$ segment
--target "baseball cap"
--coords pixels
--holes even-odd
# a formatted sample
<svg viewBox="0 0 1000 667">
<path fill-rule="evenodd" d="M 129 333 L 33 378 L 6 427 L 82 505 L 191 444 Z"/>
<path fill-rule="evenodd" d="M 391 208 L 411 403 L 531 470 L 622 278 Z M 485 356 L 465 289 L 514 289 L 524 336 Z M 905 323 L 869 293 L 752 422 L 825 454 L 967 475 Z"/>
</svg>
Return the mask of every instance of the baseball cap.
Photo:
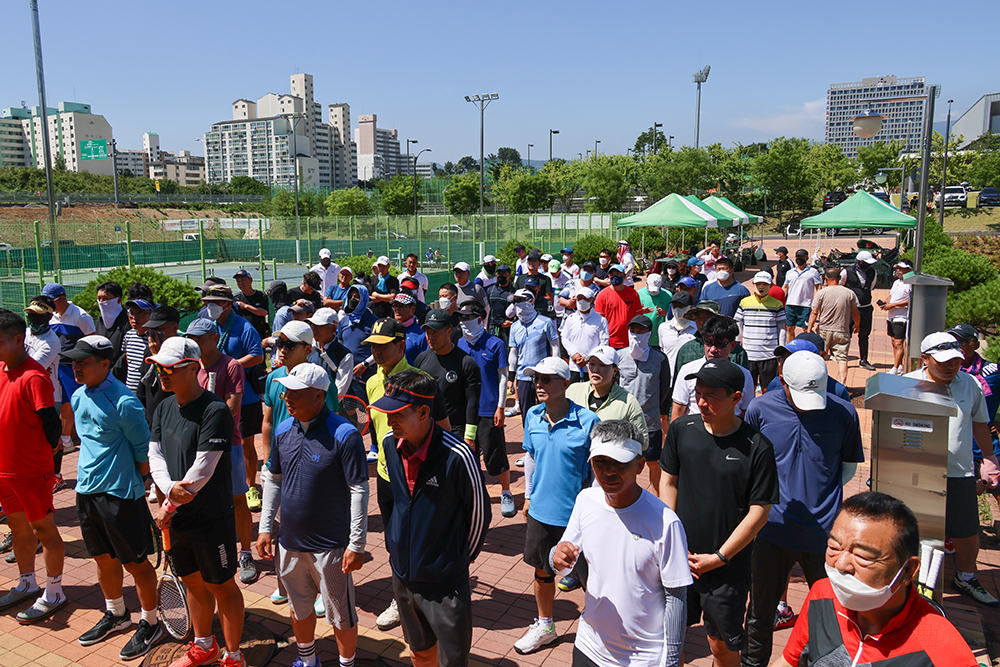
<svg viewBox="0 0 1000 667">
<path fill-rule="evenodd" d="M 175 308 L 162 304 L 154 309 L 149 319 L 145 325 L 147 329 L 156 329 L 168 323 L 174 322 L 179 323 L 180 319 L 179 313 Z"/>
<path fill-rule="evenodd" d="M 201 299 L 204 301 L 233 301 L 233 296 L 232 289 L 225 285 L 214 285 L 205 285 Z"/>
<path fill-rule="evenodd" d="M 775 252 L 779 252 L 783 253 L 787 255 L 788 253 L 788 249 L 784 246 L 779 246 L 775 248 Z"/>
<path fill-rule="evenodd" d="M 188 326 L 186 330 L 182 335 L 187 337 L 204 335 L 210 333 L 219 333 L 218 324 L 214 321 L 206 318 L 199 318 L 192 321 Z"/>
<path fill-rule="evenodd" d="M 541 260 L 542 256 L 541 251 L 537 248 L 533 248 L 528 252 L 527 259 L 532 260 Z"/>
<path fill-rule="evenodd" d="M 678 282 L 678 284 L 688 287 L 697 287 L 697 282 L 692 277 L 688 276 L 683 276 Z"/>
<path fill-rule="evenodd" d="M 812 341 L 804 340 L 799 336 L 784 345 L 780 346 L 775 349 L 775 355 L 784 358 L 801 351 L 810 352 L 818 355 L 819 350 Z"/>
<path fill-rule="evenodd" d="M 523 251 L 525 250 L 525 246 L 523 244 L 519 244 L 514 248 L 515 252 Z"/>
<path fill-rule="evenodd" d="M 956 337 L 967 340 L 972 339 L 978 339 L 978 333 L 976 329 L 970 325 L 965 323 L 961 323 L 953 326 L 947 330 L 947 333 L 951 334 Z"/>
<path fill-rule="evenodd" d="M 799 340 L 811 342 L 816 347 L 819 352 L 823 352 L 825 349 L 825 343 L 822 337 L 818 334 L 810 332 L 804 332 L 796 335 L 795 340 Z"/>
<path fill-rule="evenodd" d="M 614 271 L 616 270 L 624 274 L 625 273 L 625 269 L 623 265 L 621 264 L 614 264 L 609 267 L 608 272 Z"/>
<path fill-rule="evenodd" d="M 636 325 L 642 326 L 644 328 L 651 331 L 653 327 L 651 319 L 645 315 L 637 315 L 629 322 L 629 326 Z"/>
<path fill-rule="evenodd" d="M 896 262 L 894 266 L 906 269 L 912 269 L 912 264 L 908 261 L 902 259 Z"/>
<path fill-rule="evenodd" d="M 687 375 L 684 380 L 699 380 L 715 388 L 728 388 L 734 391 L 742 391 L 744 387 L 745 377 L 739 366 L 726 359 L 714 359 L 706 361 L 698 371 Z"/>
<path fill-rule="evenodd" d="M 431 329 L 436 331 L 453 326 L 451 316 L 446 310 L 438 309 L 428 311 L 424 322 L 421 326 L 422 329 Z"/>
<path fill-rule="evenodd" d="M 921 342 L 920 348 L 921 354 L 928 354 L 934 358 L 937 362 L 946 362 L 953 359 L 962 359 L 964 356 L 960 348 L 960 342 L 951 334 L 947 332 L 934 332 L 926 336 Z"/>
<path fill-rule="evenodd" d="M 370 335 L 361 342 L 365 344 L 371 343 L 382 344 L 388 343 L 405 338 L 405 329 L 402 324 L 391 318 L 377 320 Z"/>
<path fill-rule="evenodd" d="M 497 260 L 495 256 L 491 255 L 486 255 L 483 259 L 482 263 L 485 265 L 485 264 L 496 263 Z"/>
<path fill-rule="evenodd" d="M 389 257 L 385 256 L 379 256 L 374 264 L 375 265 L 381 265 L 386 266 L 390 265 Z"/>
<path fill-rule="evenodd" d="M 566 247 L 562 249 L 561 253 L 564 254 L 574 254 L 573 248 L 569 247 Z"/>
<path fill-rule="evenodd" d="M 586 260 L 581 266 L 582 268 L 587 270 L 593 273 L 596 271 L 597 267 L 596 263 L 592 260 Z"/>
<path fill-rule="evenodd" d="M 115 353 L 114 347 L 109 339 L 103 336 L 97 335 L 90 335 L 79 339 L 73 348 L 63 353 L 63 356 L 72 359 L 84 359 L 90 357 L 96 357 L 109 360 L 113 358 Z"/>
<path fill-rule="evenodd" d="M 525 286 L 532 286 L 536 287 L 539 286 L 539 279 L 535 276 L 528 276 L 525 280 Z"/>
<path fill-rule="evenodd" d="M 279 333 L 294 342 L 305 343 L 311 344 L 313 341 L 313 336 L 312 329 L 309 324 L 303 321 L 291 320 L 282 326 Z"/>
<path fill-rule="evenodd" d="M 662 286 L 663 278 L 661 274 L 654 273 L 649 275 L 646 281 L 646 288 L 650 295 L 658 295 Z"/>
<path fill-rule="evenodd" d="M 550 262 L 553 258 L 553 256 L 549 253 L 545 253 L 541 256 L 541 260 L 544 262 Z"/>
<path fill-rule="evenodd" d="M 685 315 L 685 319 L 692 319 L 691 316 L 701 311 L 707 311 L 715 315 L 721 315 L 721 307 L 716 301 L 708 300 L 703 300 L 695 304 L 690 309 Z"/>
<path fill-rule="evenodd" d="M 690 307 L 693 303 L 693 298 L 688 292 L 678 291 L 673 294 L 671 305 L 676 305 L 680 307 Z"/>
<path fill-rule="evenodd" d="M 267 293 L 270 294 L 277 288 L 287 289 L 286 283 L 281 280 L 272 280 L 269 284 L 267 288 Z"/>
<path fill-rule="evenodd" d="M 541 375 L 554 375 L 566 379 L 570 379 L 570 370 L 567 362 L 558 357 L 546 357 L 537 364 L 529 367 L 525 370 L 525 375 L 533 378 L 536 374 Z"/>
<path fill-rule="evenodd" d="M 753 283 L 765 283 L 770 284 L 773 282 L 773 278 L 769 271 L 758 271 L 754 276 L 752 280 Z"/>
<path fill-rule="evenodd" d="M 319 326 L 330 324 L 336 324 L 339 320 L 337 314 L 333 309 L 324 307 L 319 309 L 310 317 L 306 318 L 305 322 Z"/>
<path fill-rule="evenodd" d="M 798 249 L 795 254 L 796 257 L 808 257 L 809 255 L 808 251 L 804 249 Z"/>
<path fill-rule="evenodd" d="M 65 288 L 60 283 L 48 283 L 43 288 L 42 295 L 55 299 L 66 294 Z"/>
<path fill-rule="evenodd" d="M 386 387 L 385 393 L 382 398 L 373 403 L 370 408 L 377 411 L 385 413 L 393 413 L 398 412 L 411 405 L 419 406 L 421 405 L 431 407 L 434 403 L 434 396 L 423 395 L 410 391 L 390 382 Z"/>
<path fill-rule="evenodd" d="M 609 345 L 599 345 L 589 354 L 585 357 L 585 363 L 588 362 L 592 358 L 596 358 L 606 365 L 613 365 L 617 364 L 618 358 L 617 351 Z"/>
<path fill-rule="evenodd" d="M 27 307 L 23 309 L 23 312 L 31 312 L 37 314 L 52 314 L 55 310 L 46 303 L 39 301 L 32 301 Z"/>
<path fill-rule="evenodd" d="M 471 266 L 466 262 L 459 262 L 454 265 L 453 270 L 458 270 L 466 272 L 471 272 Z"/>
<path fill-rule="evenodd" d="M 699 266 L 704 264 L 703 260 L 697 257 L 690 257 L 687 261 L 687 266 Z"/>
<path fill-rule="evenodd" d="M 620 463 L 627 463 L 633 460 L 642 453 L 642 444 L 635 440 L 631 439 L 622 440 L 612 439 L 600 439 L 600 437 L 592 437 L 591 440 L 589 460 L 591 460 L 597 456 L 605 456 L 611 458 Z"/>
<path fill-rule="evenodd" d="M 156 308 L 156 304 L 146 299 L 140 299 L 129 300 L 125 302 L 125 307 L 128 308 L 134 307 L 140 309 L 140 310 L 151 311 Z"/>
<path fill-rule="evenodd" d="M 591 290 L 585 287 L 580 286 L 574 293 L 570 296 L 578 299 L 582 299 L 589 302 L 593 302 L 596 298 Z"/>
<path fill-rule="evenodd" d="M 411 295 L 403 293 L 400 293 L 395 295 L 391 303 L 393 305 L 397 304 L 404 305 L 411 305 L 415 303 L 416 299 Z"/>
<path fill-rule="evenodd" d="M 241 269 L 234 274 L 233 278 L 246 277 L 252 279 L 252 275 L 246 269 Z"/>
<path fill-rule="evenodd" d="M 511 273 L 511 269 L 509 265 L 505 264 L 497 266 L 497 272 Z"/>
<path fill-rule="evenodd" d="M 857 253 L 856 260 L 859 262 L 864 262 L 868 264 L 872 264 L 878 261 L 872 254 L 872 253 L 866 250 L 863 250 Z"/>
<path fill-rule="evenodd" d="M 796 351 L 783 361 L 782 376 L 789 389 L 794 406 L 798 409 L 804 411 L 822 410 L 827 406 L 827 386 L 828 374 L 826 361 L 816 354 L 808 351 Z"/>
<path fill-rule="evenodd" d="M 275 379 L 288 390 L 298 390 L 310 388 L 322 391 L 327 391 L 330 386 L 330 377 L 326 371 L 318 365 L 306 362 L 298 365 L 290 371 L 286 376 Z"/>
<path fill-rule="evenodd" d="M 548 267 L 550 272 L 555 272 L 561 270 L 561 262 L 555 259 L 549 260 Z"/>
<path fill-rule="evenodd" d="M 353 280 L 354 274 L 353 270 L 351 267 L 347 266 L 342 266 L 340 270 L 340 274 L 346 271 Z"/>
<path fill-rule="evenodd" d="M 307 299 L 299 299 L 293 303 L 290 307 L 291 312 L 298 314 L 307 313 L 312 314 L 315 310 L 315 304 L 311 301 Z"/>
<path fill-rule="evenodd" d="M 326 248 L 322 248 L 319 252 L 319 257 L 322 258 L 331 258 L 332 256 L 330 249 Z"/>
<path fill-rule="evenodd" d="M 200 348 L 195 342 L 185 337 L 172 337 L 163 342 L 158 353 L 145 359 L 146 363 L 155 364 L 166 367 L 171 367 L 186 362 L 198 362 L 201 357 Z"/>
<path fill-rule="evenodd" d="M 533 303 L 535 298 L 533 293 L 529 290 L 522 288 L 515 291 L 511 298 L 511 302 L 519 298 L 525 298 Z"/>
</svg>

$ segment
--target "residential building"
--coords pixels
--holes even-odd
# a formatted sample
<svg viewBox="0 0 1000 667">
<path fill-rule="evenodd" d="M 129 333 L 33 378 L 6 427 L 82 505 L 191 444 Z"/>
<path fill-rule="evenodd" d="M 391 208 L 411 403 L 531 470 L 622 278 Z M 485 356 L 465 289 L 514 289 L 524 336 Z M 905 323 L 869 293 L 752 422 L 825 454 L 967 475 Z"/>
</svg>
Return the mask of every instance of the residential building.
<svg viewBox="0 0 1000 667">
<path fill-rule="evenodd" d="M 111 157 L 112 129 L 104 116 L 92 113 L 91 105 L 64 101 L 56 108 L 47 108 L 48 133 L 53 163 L 61 156 L 67 170 L 107 175 L 112 175 L 113 170 Z M 41 110 L 38 106 L 30 108 L 8 108 L 3 110 L 2 119 L 18 121 L 20 125 L 24 166 L 44 169 L 44 155 L 42 131 Z M 81 142 L 96 141 L 107 141 L 108 159 L 82 160 Z M 7 135 L 12 155 L 20 153 L 12 136 Z M 9 130 L 14 124 L 8 122 L 3 125 Z"/>
<path fill-rule="evenodd" d="M 171 180 L 182 186 L 189 187 L 196 186 L 206 179 L 205 158 L 191 155 L 190 151 L 182 150 L 172 159 L 149 163 L 149 178 L 160 180 Z"/>
<path fill-rule="evenodd" d="M 7 167 L 25 167 L 27 163 L 20 119 L 10 118 L 0 118 L 0 168 Z"/>
<path fill-rule="evenodd" d="M 831 84 L 827 96 L 825 142 L 840 144 L 845 155 L 855 158 L 858 148 L 880 142 L 888 143 L 896 141 L 904 145 L 920 140 L 926 103 L 926 86 L 924 77 L 901 78 L 892 75 L 863 79 L 859 82 Z M 867 110 L 884 117 L 881 131 L 873 137 L 865 139 L 858 137 L 853 130 L 853 119 Z"/>
<path fill-rule="evenodd" d="M 331 152 L 331 177 L 335 188 L 353 187 L 357 185 L 358 179 L 358 159 L 356 142 L 351 138 L 351 129 L 350 106 L 346 103 L 329 104 L 328 110 Z"/>
<path fill-rule="evenodd" d="M 407 156 L 400 153 L 400 143 L 397 130 L 378 129 L 376 113 L 358 116 L 358 127 L 354 133 L 355 142 L 357 146 L 357 179 L 367 181 L 376 178 L 387 178 L 397 174 L 412 174 L 412 167 L 407 169 Z M 410 156 L 411 165 L 416 156 Z"/>
<path fill-rule="evenodd" d="M 963 139 L 961 145 L 954 147 L 959 150 L 968 148 L 976 142 L 987 132 L 1000 133 L 1000 93 L 992 93 L 983 96 L 952 125 L 951 136 L 956 137 L 962 135 Z"/>
<path fill-rule="evenodd" d="M 141 178 L 147 176 L 147 155 L 145 151 L 141 150 L 136 150 L 118 149 L 116 158 L 117 164 L 117 168 L 119 175 L 123 175 L 127 171 L 131 176 Z"/>
</svg>

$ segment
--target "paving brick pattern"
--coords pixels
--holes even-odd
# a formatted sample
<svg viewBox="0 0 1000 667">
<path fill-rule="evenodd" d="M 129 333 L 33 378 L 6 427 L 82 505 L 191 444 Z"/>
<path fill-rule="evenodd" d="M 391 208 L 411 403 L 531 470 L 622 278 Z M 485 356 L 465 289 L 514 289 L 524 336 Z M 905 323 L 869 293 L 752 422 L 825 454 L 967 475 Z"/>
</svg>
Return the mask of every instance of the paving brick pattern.
<svg viewBox="0 0 1000 667">
<path fill-rule="evenodd" d="M 510 519 L 500 517 L 500 489 L 495 479 L 487 479 L 494 514 L 483 552 L 472 567 L 473 629 L 473 665 L 561 666 L 570 664 L 575 631 L 584 600 L 583 592 L 557 593 L 554 612 L 560 641 L 534 654 L 521 656 L 512 647 L 536 616 L 532 569 L 521 561 L 525 522 L 521 513 Z M 96 568 L 84 552 L 72 490 L 56 493 L 57 521 L 66 544 L 67 554 L 63 584 L 71 603 L 51 618 L 34 626 L 20 626 L 14 618 L 21 606 L 0 613 L 0 667 L 108 667 L 119 662 L 118 653 L 132 631 L 116 635 L 95 646 L 81 647 L 76 639 L 103 614 L 104 600 L 96 581 Z M 373 486 L 369 510 L 368 560 L 355 577 L 360 626 L 358 658 L 379 658 L 390 666 L 410 664 L 400 628 L 385 633 L 375 629 L 375 619 L 387 606 L 391 598 L 390 570 Z M 297 656 L 289 625 L 287 605 L 275 606 L 268 599 L 276 584 L 272 564 L 258 561 L 261 577 L 243 590 L 248 613 L 258 616 L 284 642 L 293 644 L 278 652 L 271 665 L 289 667 Z M 990 664 L 983 640 L 1000 636 L 1000 610 L 989 609 L 952 593 L 946 585 L 944 600 L 950 616 L 970 642 L 983 664 Z M 997 595 L 1000 582 L 1000 553 L 991 525 L 983 534 L 979 577 L 986 589 Z M 512 465 L 512 489 L 519 509 L 523 501 L 524 482 L 521 470 L 512 464 L 520 455 L 522 436 L 520 416 L 507 421 L 508 454 Z M 885 332 L 885 317 L 876 310 L 869 360 L 882 372 L 892 367 L 891 346 Z M 689 629 L 685 649 L 687 663 L 698 667 L 712 664 L 704 627 L 699 625 Z M 332 667 L 338 663 L 331 629 L 321 619 L 317 649 L 323 664 Z M 853 395 L 861 394 L 869 373 L 857 366 L 856 340 L 853 344 L 847 384 Z M 802 572 L 793 570 L 788 596 L 793 609 L 799 610 L 808 591 Z M 864 463 L 844 491 L 849 495 L 864 490 L 870 467 Z M 0 562 L 0 590 L 17 584 L 17 566 Z M 138 600 L 127 576 L 125 601 L 137 621 Z M 774 657 L 780 654 L 792 629 L 785 629 L 774 633 Z M 860 414 L 867 455 L 871 429 L 870 414 L 862 408 Z M 822 239 L 819 248 L 849 248 L 852 239 Z M 64 470 L 70 486 L 75 477 L 76 453 L 64 460 Z M 945 582 L 954 576 L 953 558 L 946 558 Z M 770 260 L 778 241 L 764 243 Z M 787 241 L 786 246 L 800 245 L 813 251 L 815 244 Z M 44 582 L 44 568 L 39 556 L 37 564 L 40 582 Z M 878 291 L 876 298 L 887 298 L 888 289 Z M 753 272 L 749 270 L 739 277 L 748 281 Z M 991 505 L 996 520 L 1000 520 L 996 505 Z"/>
</svg>

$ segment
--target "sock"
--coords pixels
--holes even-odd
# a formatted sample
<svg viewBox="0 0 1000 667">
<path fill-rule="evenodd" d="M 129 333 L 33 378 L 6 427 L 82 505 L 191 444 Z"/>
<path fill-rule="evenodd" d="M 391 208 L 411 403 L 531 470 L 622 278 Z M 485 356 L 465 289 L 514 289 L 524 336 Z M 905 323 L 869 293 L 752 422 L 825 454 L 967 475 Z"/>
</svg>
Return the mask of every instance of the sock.
<svg viewBox="0 0 1000 667">
<path fill-rule="evenodd" d="M 72 440 L 71 436 L 62 435 L 60 439 L 61 444 L 64 448 L 72 446 Z"/>
<path fill-rule="evenodd" d="M 551 630 L 554 629 L 554 625 L 552 617 L 539 617 L 539 622 L 544 625 L 547 629 Z"/>
<path fill-rule="evenodd" d="M 250 556 L 252 559 L 252 555 L 251 551 L 247 550 L 239 550 L 238 560 L 243 560 L 241 559 L 245 556 Z"/>
<path fill-rule="evenodd" d="M 227 650 L 225 654 L 226 659 L 238 662 L 244 660 L 240 650 L 234 651 L 236 652 L 231 652 Z"/>
<path fill-rule="evenodd" d="M 341 667 L 354 667 L 355 663 L 355 655 L 346 658 L 344 657 L 340 657 L 339 660 Z"/>
<path fill-rule="evenodd" d="M 966 572 L 958 571 L 956 573 L 956 578 L 961 581 L 967 582 L 972 580 L 976 577 L 974 572 L 970 573 Z"/>
<path fill-rule="evenodd" d="M 59 602 L 64 599 L 61 582 L 62 578 L 62 574 L 55 577 L 47 577 L 47 581 L 45 591 L 42 596 L 42 600 L 47 603 L 52 604 Z"/>
<path fill-rule="evenodd" d="M 782 611 L 788 608 L 788 605 L 786 601 L 783 600 L 778 602 L 778 610 Z"/>
<path fill-rule="evenodd" d="M 318 661 L 315 650 L 315 640 L 307 643 L 297 643 L 300 658 L 305 667 L 315 667 Z"/>
<path fill-rule="evenodd" d="M 116 599 L 105 599 L 106 608 L 110 613 L 116 617 L 120 617 L 125 613 L 126 609 L 123 597 L 120 597 Z"/>
<path fill-rule="evenodd" d="M 141 609 L 141 619 L 147 622 L 151 626 L 155 626 L 158 622 L 158 615 L 155 607 L 150 610 Z"/>
<path fill-rule="evenodd" d="M 194 642 L 198 647 L 205 650 L 209 650 L 213 647 L 214 637 L 210 636 L 210 637 L 203 638 L 195 637 Z"/>
<path fill-rule="evenodd" d="M 509 489 L 507 490 L 502 490 L 501 494 L 504 496 L 512 497 L 512 494 L 510 490 Z"/>
<path fill-rule="evenodd" d="M 21 574 L 19 578 L 19 582 L 15 590 L 22 592 L 33 592 L 39 589 L 36 579 L 36 576 L 34 572 L 30 572 L 25 574 Z"/>
</svg>

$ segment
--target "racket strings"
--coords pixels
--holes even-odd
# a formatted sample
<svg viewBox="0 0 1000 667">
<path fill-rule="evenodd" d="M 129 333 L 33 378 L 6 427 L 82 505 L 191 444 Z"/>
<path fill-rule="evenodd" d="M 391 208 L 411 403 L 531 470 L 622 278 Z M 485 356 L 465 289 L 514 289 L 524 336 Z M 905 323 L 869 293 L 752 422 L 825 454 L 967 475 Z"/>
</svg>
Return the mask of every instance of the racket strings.
<svg viewBox="0 0 1000 667">
<path fill-rule="evenodd" d="M 178 583 L 172 578 L 164 578 L 159 582 L 158 599 L 158 610 L 160 618 L 171 635 L 177 637 L 186 635 L 188 630 L 188 611 L 185 596 Z"/>
</svg>

